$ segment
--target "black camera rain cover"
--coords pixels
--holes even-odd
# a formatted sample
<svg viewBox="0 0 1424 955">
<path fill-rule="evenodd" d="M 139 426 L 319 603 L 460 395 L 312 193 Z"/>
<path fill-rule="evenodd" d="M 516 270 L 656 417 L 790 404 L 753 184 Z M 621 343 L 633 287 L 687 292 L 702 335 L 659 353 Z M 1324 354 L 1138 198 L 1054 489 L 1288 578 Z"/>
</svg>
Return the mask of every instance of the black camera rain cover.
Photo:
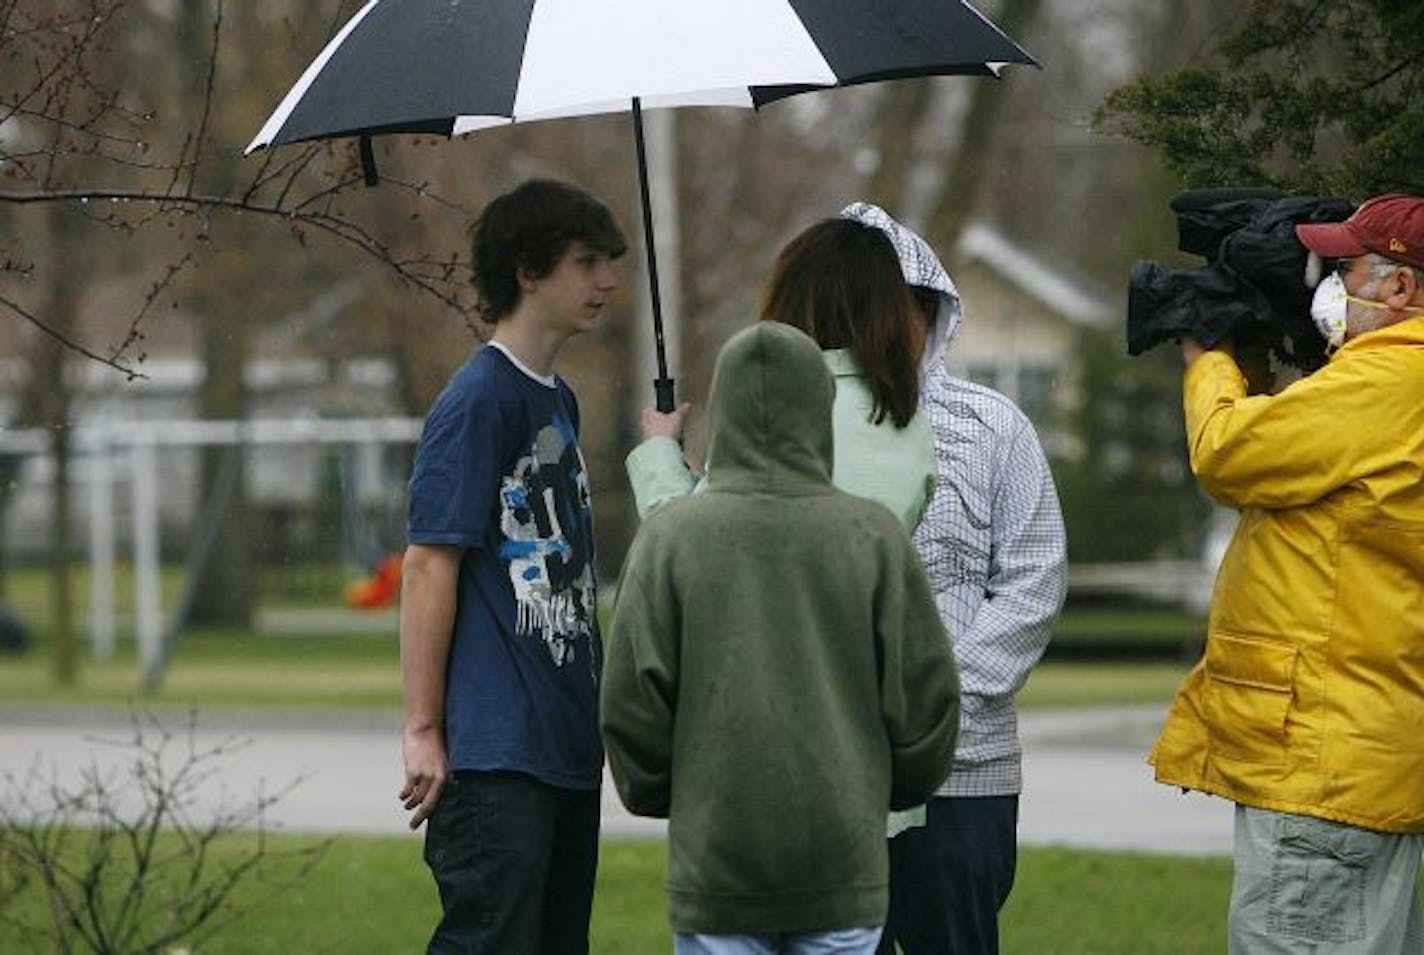
<svg viewBox="0 0 1424 955">
<path fill-rule="evenodd" d="M 1354 201 L 1330 197 L 1275 197 L 1267 190 L 1197 190 L 1179 194 L 1171 203 L 1178 218 L 1179 248 L 1208 259 L 1203 267 L 1177 270 L 1149 260 L 1135 262 L 1130 275 L 1127 332 L 1129 354 L 1138 355 L 1162 342 L 1188 335 L 1209 346 L 1231 339 L 1252 339 L 1266 344 L 1279 360 L 1310 372 L 1325 362 L 1325 344 L 1308 314 L 1314 289 L 1306 280 L 1308 252 L 1295 236 L 1296 224 L 1343 221 L 1355 209 Z"/>
</svg>

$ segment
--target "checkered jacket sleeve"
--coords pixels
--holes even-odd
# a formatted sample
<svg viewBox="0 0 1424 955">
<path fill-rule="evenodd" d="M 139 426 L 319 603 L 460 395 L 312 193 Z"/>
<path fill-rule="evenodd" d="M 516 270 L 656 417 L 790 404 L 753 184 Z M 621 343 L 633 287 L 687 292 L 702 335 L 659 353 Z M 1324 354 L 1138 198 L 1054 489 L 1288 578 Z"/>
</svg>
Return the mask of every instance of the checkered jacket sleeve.
<svg viewBox="0 0 1424 955">
<path fill-rule="evenodd" d="M 923 406 L 934 432 L 938 473 L 935 491 L 915 537 L 960 669 L 964 708 L 954 770 L 941 793 L 948 795 L 998 795 L 1020 791 L 1020 751 L 1013 698 L 1045 651 L 1066 591 L 1066 542 L 1057 495 L 1044 453 L 1030 422 L 1010 400 L 994 391 L 936 372 L 927 378 Z"/>
</svg>

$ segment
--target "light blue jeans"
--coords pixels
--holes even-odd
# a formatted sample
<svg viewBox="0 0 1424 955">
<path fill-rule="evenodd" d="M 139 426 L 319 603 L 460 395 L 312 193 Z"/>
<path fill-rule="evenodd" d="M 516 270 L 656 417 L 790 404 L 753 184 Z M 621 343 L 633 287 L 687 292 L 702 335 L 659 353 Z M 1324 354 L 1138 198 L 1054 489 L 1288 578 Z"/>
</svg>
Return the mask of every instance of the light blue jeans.
<svg viewBox="0 0 1424 955">
<path fill-rule="evenodd" d="M 1235 875 L 1228 922 L 1230 955 L 1416 955 L 1424 951 L 1424 925 L 1416 888 L 1424 836 L 1383 833 L 1309 817 L 1236 806 Z"/>
<path fill-rule="evenodd" d="M 802 934 L 740 935 L 675 934 L 674 955 L 874 955 L 882 930 L 881 926 Z"/>
</svg>

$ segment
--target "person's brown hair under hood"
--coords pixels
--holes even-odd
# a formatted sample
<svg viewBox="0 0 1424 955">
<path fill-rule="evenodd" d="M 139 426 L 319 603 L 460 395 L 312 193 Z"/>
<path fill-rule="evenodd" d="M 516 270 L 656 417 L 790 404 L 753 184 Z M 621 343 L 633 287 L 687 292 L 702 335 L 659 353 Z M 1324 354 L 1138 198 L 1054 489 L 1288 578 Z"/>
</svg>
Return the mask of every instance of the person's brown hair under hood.
<svg viewBox="0 0 1424 955">
<path fill-rule="evenodd" d="M 849 349 L 866 378 L 874 402 L 871 421 L 878 425 L 888 415 L 896 427 L 905 427 L 916 412 L 919 395 L 919 350 L 923 347 L 924 331 L 919 310 L 904 279 L 893 245 L 882 231 L 853 220 L 836 218 L 815 223 L 791 240 L 778 256 L 764 290 L 760 319 L 793 325 L 810 335 L 822 349 Z"/>
</svg>

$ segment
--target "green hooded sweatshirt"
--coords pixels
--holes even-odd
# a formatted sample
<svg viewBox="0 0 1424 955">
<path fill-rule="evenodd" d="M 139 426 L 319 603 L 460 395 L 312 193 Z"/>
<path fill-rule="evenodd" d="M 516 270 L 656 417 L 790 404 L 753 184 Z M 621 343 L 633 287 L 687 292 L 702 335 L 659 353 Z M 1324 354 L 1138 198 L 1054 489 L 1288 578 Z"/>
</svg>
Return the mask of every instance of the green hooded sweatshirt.
<svg viewBox="0 0 1424 955">
<path fill-rule="evenodd" d="M 717 359 L 710 400 L 711 438 L 706 492 L 669 503 L 643 523 L 624 565 L 607 644 L 600 713 L 610 765 L 621 799 L 632 813 L 670 818 L 668 886 L 672 927 L 679 932 L 720 934 L 816 932 L 883 924 L 887 907 L 886 812 L 926 801 L 949 771 L 958 723 L 959 677 L 921 566 L 897 517 L 879 503 L 845 494 L 831 485 L 833 380 L 814 341 L 790 326 L 763 321 L 731 338 Z"/>
</svg>

